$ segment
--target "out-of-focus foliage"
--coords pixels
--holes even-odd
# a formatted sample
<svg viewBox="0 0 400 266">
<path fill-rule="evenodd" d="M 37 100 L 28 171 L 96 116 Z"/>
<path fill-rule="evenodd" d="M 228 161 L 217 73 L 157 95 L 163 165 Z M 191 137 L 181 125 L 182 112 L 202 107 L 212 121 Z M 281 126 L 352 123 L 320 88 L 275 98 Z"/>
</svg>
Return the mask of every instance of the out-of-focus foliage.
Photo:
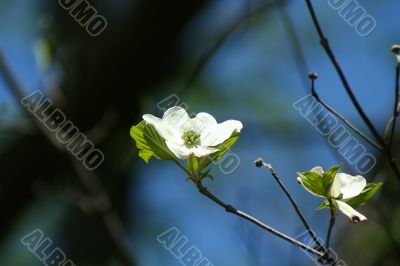
<svg viewBox="0 0 400 266">
<path fill-rule="evenodd" d="M 215 114 L 218 120 L 234 118 L 242 121 L 244 126 L 240 139 L 231 150 L 240 158 L 240 167 L 229 176 L 219 172 L 219 165 L 212 165 L 218 176 L 207 188 L 290 235 L 301 235 L 304 231 L 290 206 L 273 180 L 255 170 L 252 161 L 260 156 L 272 163 L 294 195 L 319 236 L 325 236 L 329 211 L 314 212 L 320 202 L 296 184 L 296 173 L 320 164 L 323 168 L 343 162 L 347 172 L 355 172 L 315 129 L 292 108 L 292 104 L 310 91 L 305 80 L 309 70 L 318 71 L 317 89 L 322 97 L 356 125 L 365 130 L 320 46 L 303 1 L 289 1 L 284 7 L 292 21 L 305 57 L 305 65 L 299 69 L 295 60 L 298 55 L 283 23 L 281 10 L 274 3 L 242 23 L 228 36 L 202 68 L 190 87 L 185 86 L 202 57 L 239 17 L 266 1 L 225 0 L 221 1 L 178 1 L 144 0 L 90 1 L 108 21 L 108 27 L 100 36 L 93 38 L 55 1 L 6 0 L 0 2 L 0 46 L 15 75 L 27 92 L 37 89 L 45 91 L 57 107 L 105 153 L 106 161 L 96 173 L 107 192 L 127 231 L 124 243 L 136 265 L 176 265 L 180 264 L 155 238 L 170 227 L 177 227 L 215 265 L 312 265 L 310 259 L 300 250 L 239 220 L 229 216 L 197 193 L 180 170 L 157 160 L 149 166 L 136 156 L 138 151 L 129 135 L 130 128 L 141 120 L 141 114 L 157 112 L 157 104 L 174 92 L 188 105 L 190 113 L 204 111 Z M 6 83 L 0 78 L 0 100 L 8 109 L 0 115 L 0 197 L 2 203 L 0 221 L 0 265 L 43 265 L 19 241 L 21 237 L 37 228 L 41 229 L 78 265 L 120 265 L 124 254 L 114 244 L 106 228 L 107 220 L 95 210 L 101 199 L 93 198 L 73 166 L 76 162 L 57 150 L 32 123 L 29 116 L 25 115 L 18 99 L 13 98 Z M 315 8 L 332 46 L 360 101 L 373 121 L 382 132 L 392 110 L 394 59 L 390 52 L 390 46 L 398 41 L 398 2 L 394 0 L 379 3 L 370 0 L 360 3 L 377 21 L 377 26 L 370 36 L 360 37 L 326 1 L 315 1 Z M 377 166 L 366 177 L 369 183 L 384 181 L 384 185 L 370 203 L 359 208 L 369 218 L 364 224 L 351 225 L 346 218 L 339 218 L 334 233 L 333 249 L 350 265 L 397 265 L 400 258 L 400 234 L 397 224 L 400 219 L 399 184 L 378 152 L 367 146 L 369 151 L 378 157 Z M 399 141 L 397 137 L 394 148 L 398 152 Z"/>
</svg>

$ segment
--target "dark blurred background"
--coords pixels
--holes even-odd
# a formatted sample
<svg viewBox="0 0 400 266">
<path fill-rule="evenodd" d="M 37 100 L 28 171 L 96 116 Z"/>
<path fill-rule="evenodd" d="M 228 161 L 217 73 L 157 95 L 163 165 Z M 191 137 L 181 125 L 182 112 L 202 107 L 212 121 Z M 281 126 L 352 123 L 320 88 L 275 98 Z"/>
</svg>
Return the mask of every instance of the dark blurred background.
<svg viewBox="0 0 400 266">
<path fill-rule="evenodd" d="M 92 37 L 55 0 L 1 0 L 0 5 L 0 48 L 5 61 L 26 95 L 35 90 L 42 90 L 66 115 L 105 155 L 105 162 L 94 172 L 86 171 L 78 161 L 49 141 L 21 104 L 3 65 L 0 86 L 0 266 L 44 265 L 20 242 L 20 238 L 38 228 L 77 265 L 182 265 L 156 240 L 157 236 L 174 226 L 215 265 L 314 265 L 301 250 L 227 213 L 199 194 L 191 182 L 186 182 L 184 173 L 171 163 L 152 160 L 148 166 L 138 157 L 134 142 L 129 135 L 129 128 L 140 121 L 143 113 L 162 115 L 156 104 L 175 93 L 188 106 L 189 113 L 204 111 L 212 114 L 220 121 L 233 118 L 244 123 L 242 135 L 232 150 L 240 159 L 240 168 L 228 175 L 223 174 L 218 166 L 214 167 L 215 182 L 207 182 L 208 188 L 225 200 L 255 215 L 267 223 L 292 236 L 301 235 L 304 231 L 287 200 L 269 175 L 253 166 L 253 161 L 260 156 L 272 163 L 296 198 L 319 236 L 324 237 L 328 222 L 328 211 L 314 211 L 320 201 L 295 184 L 296 173 L 320 164 L 324 169 L 343 162 L 348 173 L 357 173 L 291 105 L 309 92 L 307 73 L 312 70 L 319 73 L 317 85 L 319 95 L 361 129 L 367 132 L 347 96 L 321 47 L 304 1 L 225 0 L 201 1 L 122 0 L 90 2 L 108 22 L 107 29 L 97 37 Z M 400 3 L 394 0 L 379 2 L 368 0 L 359 2 L 377 22 L 377 27 L 369 36 L 361 37 L 325 1 L 314 1 L 317 13 L 334 50 L 360 102 L 382 134 L 392 111 L 395 61 L 390 51 L 391 45 L 399 42 L 398 14 Z M 377 156 L 379 162 L 372 172 L 365 177 L 370 181 L 385 181 L 383 188 L 374 200 L 360 210 L 369 220 L 358 225 L 350 224 L 346 217 L 340 215 L 334 231 L 334 250 L 350 265 L 400 265 L 400 233 L 397 225 L 400 220 L 399 183 L 375 150 L 366 144 L 369 151 Z M 396 139 L 395 150 L 399 147 Z"/>
</svg>

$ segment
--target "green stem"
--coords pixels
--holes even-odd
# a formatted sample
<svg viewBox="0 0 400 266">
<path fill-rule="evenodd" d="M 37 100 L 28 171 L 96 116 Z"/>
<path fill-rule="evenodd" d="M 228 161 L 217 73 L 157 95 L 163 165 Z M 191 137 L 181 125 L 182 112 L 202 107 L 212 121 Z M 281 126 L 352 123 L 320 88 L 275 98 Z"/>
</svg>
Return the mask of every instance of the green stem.
<svg viewBox="0 0 400 266">
<path fill-rule="evenodd" d="M 332 201 L 332 199 L 329 199 L 330 211 L 330 220 L 327 233 L 326 240 L 326 249 L 329 249 L 330 245 L 330 242 L 331 234 L 333 230 L 334 224 L 335 226 L 336 209 Z"/>
</svg>

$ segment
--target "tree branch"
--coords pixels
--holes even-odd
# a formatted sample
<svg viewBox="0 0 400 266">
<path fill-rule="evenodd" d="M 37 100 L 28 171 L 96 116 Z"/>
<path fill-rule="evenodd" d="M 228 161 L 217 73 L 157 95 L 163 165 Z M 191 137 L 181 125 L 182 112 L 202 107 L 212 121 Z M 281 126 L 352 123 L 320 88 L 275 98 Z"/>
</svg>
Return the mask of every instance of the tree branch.
<svg viewBox="0 0 400 266">
<path fill-rule="evenodd" d="M 383 137 L 379 133 L 368 117 L 365 113 L 354 94 L 350 86 L 344 73 L 336 59 L 336 58 L 329 44 L 328 40 L 324 35 L 314 10 L 311 0 L 305 0 L 311 17 L 320 39 L 320 43 L 334 67 L 341 81 L 343 86 L 351 101 L 353 105 L 368 128 L 380 146 L 381 146 L 390 166 L 395 174 L 400 183 L 400 170 L 397 165 L 396 161 L 387 145 L 386 144 Z"/>
<path fill-rule="evenodd" d="M 354 106 L 369 129 L 376 139 L 382 144 L 383 140 L 379 133 L 368 117 L 365 113 L 354 94 L 344 74 L 344 73 L 336 59 L 336 58 L 329 44 L 328 39 L 324 35 L 317 18 L 314 9 L 312 5 L 311 0 L 305 0 L 307 4 L 309 11 L 319 36 L 321 45 L 324 49 L 328 56 L 335 69 L 338 74 L 341 81 Z"/>
<path fill-rule="evenodd" d="M 292 205 L 307 231 L 315 243 L 317 244 L 318 248 L 323 250 L 325 254 L 327 254 L 328 250 L 325 250 L 323 246 L 319 240 L 301 211 L 300 208 L 295 200 L 284 184 L 281 179 L 273 168 L 271 164 L 264 163 L 262 159 L 260 158 L 255 161 L 256 166 L 259 167 L 263 167 L 269 170 L 271 174 L 274 178 L 282 190 L 283 190 L 287 197 L 290 201 Z"/>
<path fill-rule="evenodd" d="M 223 208 L 228 212 L 232 214 L 242 218 L 256 225 L 266 231 L 270 232 L 278 237 L 283 239 L 294 245 L 319 257 L 323 257 L 324 253 L 319 251 L 304 244 L 295 239 L 288 236 L 265 224 L 259 220 L 248 214 L 244 212 L 237 209 L 231 205 L 225 203 L 208 191 L 207 188 L 202 185 L 201 182 L 195 182 L 196 185 L 200 193 L 202 194 Z"/>
<path fill-rule="evenodd" d="M 344 123 L 357 134 L 361 137 L 367 142 L 376 148 L 381 151 L 383 150 L 382 147 L 372 140 L 362 132 L 356 127 L 353 125 L 345 118 L 338 112 L 321 99 L 317 93 L 315 89 L 315 84 L 316 74 L 314 73 L 309 74 L 311 81 L 311 93 L 314 98 L 323 106 L 329 111 L 342 121 Z"/>
</svg>

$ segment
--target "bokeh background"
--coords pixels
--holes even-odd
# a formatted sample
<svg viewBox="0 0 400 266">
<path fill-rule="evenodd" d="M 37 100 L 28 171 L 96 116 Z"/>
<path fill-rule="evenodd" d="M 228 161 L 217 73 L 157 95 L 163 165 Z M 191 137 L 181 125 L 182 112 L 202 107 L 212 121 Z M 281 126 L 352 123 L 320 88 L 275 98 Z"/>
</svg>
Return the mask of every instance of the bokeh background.
<svg viewBox="0 0 400 266">
<path fill-rule="evenodd" d="M 304 1 L 218 0 L 169 1 L 155 0 L 90 1 L 108 21 L 108 27 L 100 36 L 93 38 L 54 0 L 1 0 L 0 5 L 0 50 L 9 67 L 25 92 L 41 90 L 104 152 L 106 159 L 103 165 L 93 173 L 78 173 L 76 163 L 65 154 L 57 150 L 36 127 L 14 95 L 4 76 L 0 76 L 0 266 L 44 265 L 20 241 L 21 237 L 39 227 L 77 265 L 182 265 L 156 240 L 157 236 L 174 226 L 215 265 L 241 266 L 246 265 L 314 265 L 302 250 L 227 213 L 198 193 L 192 183 L 186 182 L 184 173 L 172 163 L 152 160 L 148 166 L 138 157 L 134 142 L 129 135 L 129 128 L 140 121 L 143 113 L 162 115 L 156 104 L 174 93 L 187 105 L 190 113 L 204 111 L 212 114 L 220 121 L 233 118 L 241 121 L 244 125 L 241 137 L 231 151 L 240 157 L 240 168 L 226 176 L 215 166 L 213 170 L 216 180 L 206 182 L 207 187 L 222 199 L 260 218 L 268 224 L 292 236 L 301 235 L 304 231 L 290 204 L 272 178 L 264 171 L 254 167 L 253 161 L 260 156 L 273 165 L 297 200 L 318 235 L 324 237 L 328 222 L 328 210 L 314 211 L 320 202 L 296 184 L 296 172 L 307 170 L 316 165 L 326 168 L 344 162 L 346 172 L 357 173 L 300 114 L 293 109 L 292 104 L 310 92 L 307 77 L 309 71 L 318 71 L 317 89 L 321 97 L 363 130 L 367 131 L 344 91 L 318 40 Z M 366 0 L 358 2 L 377 20 L 377 27 L 369 36 L 361 37 L 324 1 L 314 1 L 317 14 L 335 52 L 360 102 L 382 134 L 392 111 L 395 60 L 389 48 L 399 41 L 398 14 L 400 3 L 394 0 L 379 2 Z M 365 145 L 380 161 L 366 179 L 385 182 L 380 194 L 360 211 L 370 218 L 366 223 L 354 225 L 341 215 L 334 230 L 334 249 L 348 265 L 398 265 L 400 260 L 400 233 L 397 226 L 400 216 L 398 193 L 400 185 L 379 155 L 372 147 Z M 99 181 L 111 199 L 112 209 L 102 210 L 103 203 L 85 184 L 85 176 Z M 117 236 L 110 234 L 109 228 L 114 228 Z M 396 139 L 395 150 L 399 147 Z"/>
</svg>

